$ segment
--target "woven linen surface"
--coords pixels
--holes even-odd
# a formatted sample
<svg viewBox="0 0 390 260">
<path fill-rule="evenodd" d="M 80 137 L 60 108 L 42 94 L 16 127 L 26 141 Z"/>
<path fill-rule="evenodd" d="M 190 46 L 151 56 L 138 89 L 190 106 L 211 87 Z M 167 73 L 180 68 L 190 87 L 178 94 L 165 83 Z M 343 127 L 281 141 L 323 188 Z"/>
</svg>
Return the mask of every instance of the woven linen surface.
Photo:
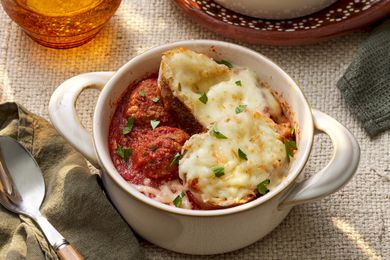
<svg viewBox="0 0 390 260">
<path fill-rule="evenodd" d="M 296 47 L 281 47 L 244 45 L 254 49 L 271 58 L 298 81 L 312 106 L 330 115 L 348 127 L 360 143 L 362 152 L 360 166 L 356 175 L 342 190 L 319 201 L 296 206 L 282 223 L 272 233 L 249 247 L 233 252 L 221 255 L 200 257 L 179 254 L 162 249 L 145 241 L 140 241 L 148 259 L 356 259 L 390 259 L 390 133 L 386 132 L 371 140 L 347 107 L 335 85 L 351 61 L 359 46 L 367 37 L 368 33 L 356 33 L 319 44 Z M 40 46 L 28 38 L 15 23 L 10 20 L 1 9 L 0 14 L 0 101 L 9 101 L 16 100 L 32 111 L 48 119 L 48 104 L 51 93 L 65 79 L 84 72 L 115 70 L 131 58 L 151 47 L 172 41 L 188 39 L 213 39 L 228 40 L 207 31 L 191 21 L 169 1 L 157 0 L 139 1 L 124 1 L 111 21 L 93 41 L 78 48 L 67 50 L 54 50 Z M 323 134 L 315 137 L 315 143 L 309 164 L 302 176 L 306 177 L 324 167 L 332 155 L 331 141 Z M 92 90 L 82 94 L 77 106 L 84 123 L 90 129 L 93 107 L 98 94 Z"/>
</svg>

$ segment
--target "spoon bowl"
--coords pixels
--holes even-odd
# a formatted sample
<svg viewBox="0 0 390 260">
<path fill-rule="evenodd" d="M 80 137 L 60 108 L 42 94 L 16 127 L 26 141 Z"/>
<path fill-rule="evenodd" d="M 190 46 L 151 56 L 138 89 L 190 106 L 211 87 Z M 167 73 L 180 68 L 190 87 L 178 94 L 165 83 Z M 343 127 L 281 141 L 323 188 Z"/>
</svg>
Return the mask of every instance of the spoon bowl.
<svg viewBox="0 0 390 260">
<path fill-rule="evenodd" d="M 29 151 L 18 142 L 13 139 L 8 137 L 0 136 L 0 203 L 7 209 L 17 214 L 21 214 L 29 217 L 38 224 L 50 244 L 57 253 L 59 258 L 65 260 L 75 260 L 83 258 L 64 238 L 48 221 L 40 212 L 40 208 L 45 196 L 45 185 L 42 173 L 37 163 Z"/>
<path fill-rule="evenodd" d="M 0 174 L 0 201 L 2 205 L 12 212 L 25 215 L 32 217 L 39 215 L 39 209 L 43 201 L 45 194 L 45 186 L 41 171 L 35 160 L 28 159 L 30 154 L 23 146 L 18 143 L 15 146 L 15 141 L 13 139 L 6 137 L 0 137 L 0 171 L 5 174 Z"/>
</svg>

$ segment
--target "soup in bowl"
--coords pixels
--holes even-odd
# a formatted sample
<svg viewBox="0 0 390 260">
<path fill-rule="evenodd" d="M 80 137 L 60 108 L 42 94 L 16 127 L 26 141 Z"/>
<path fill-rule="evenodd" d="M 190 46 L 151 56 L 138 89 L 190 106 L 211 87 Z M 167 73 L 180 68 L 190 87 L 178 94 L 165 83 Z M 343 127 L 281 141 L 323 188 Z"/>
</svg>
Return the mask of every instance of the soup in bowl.
<svg viewBox="0 0 390 260">
<path fill-rule="evenodd" d="M 130 86 L 118 105 L 110 126 L 109 141 L 110 154 L 115 167 L 122 177 L 142 193 L 155 200 L 172 206 L 191 209 L 210 209 L 225 208 L 240 205 L 264 195 L 281 183 L 288 171 L 293 155 L 297 150 L 295 139 L 297 130 L 293 125 L 286 102 L 279 102 L 277 94 L 259 80 L 254 72 L 244 67 L 239 67 L 226 60 L 216 61 L 204 55 L 185 48 L 177 48 L 163 53 L 158 76 L 152 76 Z"/>
<path fill-rule="evenodd" d="M 262 55 L 249 49 L 230 43 L 206 40 L 194 40 L 172 43 L 154 48 L 132 59 L 116 72 L 98 72 L 82 74 L 66 81 L 56 89 L 50 101 L 50 117 L 53 124 L 65 138 L 95 166 L 100 169 L 104 187 L 112 202 L 124 218 L 138 234 L 156 245 L 178 252 L 193 254 L 216 254 L 238 249 L 257 241 L 275 228 L 285 217 L 294 205 L 321 198 L 334 192 L 347 183 L 357 169 L 360 153 L 358 144 L 352 134 L 336 120 L 317 110 L 312 110 L 301 90 L 292 78 L 273 62 Z M 324 132 L 330 136 L 334 145 L 334 156 L 325 168 L 303 182 L 297 184 L 296 180 L 309 158 L 314 136 L 318 132 Z M 76 115 L 75 103 L 79 94 L 85 89 L 91 87 L 101 89 L 93 119 L 93 135 L 89 134 L 81 125 Z"/>
</svg>

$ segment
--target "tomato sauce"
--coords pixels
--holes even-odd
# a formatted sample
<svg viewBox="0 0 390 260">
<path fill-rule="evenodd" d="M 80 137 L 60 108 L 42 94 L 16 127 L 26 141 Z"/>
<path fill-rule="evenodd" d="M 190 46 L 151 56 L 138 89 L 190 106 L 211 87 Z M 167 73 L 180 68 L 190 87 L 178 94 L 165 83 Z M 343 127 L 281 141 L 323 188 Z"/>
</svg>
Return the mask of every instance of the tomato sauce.
<svg viewBox="0 0 390 260">
<path fill-rule="evenodd" d="M 128 91 L 124 95 L 118 104 L 115 112 L 111 121 L 109 132 L 109 147 L 112 160 L 119 174 L 127 181 L 135 185 L 142 185 L 157 189 L 167 182 L 175 180 L 182 184 L 178 174 L 178 163 L 182 146 L 189 139 L 190 135 L 180 127 L 183 122 L 165 108 L 163 102 L 160 91 L 158 87 L 156 77 L 151 77 L 129 87 Z M 191 196 L 186 197 L 191 203 L 193 209 L 200 209 L 193 201 Z M 129 154 L 127 159 L 121 151 L 127 150 Z M 128 121 L 131 117 L 133 121 L 130 127 Z M 148 196 L 154 198 L 153 193 Z M 183 125 L 189 125 L 185 121 Z"/>
</svg>

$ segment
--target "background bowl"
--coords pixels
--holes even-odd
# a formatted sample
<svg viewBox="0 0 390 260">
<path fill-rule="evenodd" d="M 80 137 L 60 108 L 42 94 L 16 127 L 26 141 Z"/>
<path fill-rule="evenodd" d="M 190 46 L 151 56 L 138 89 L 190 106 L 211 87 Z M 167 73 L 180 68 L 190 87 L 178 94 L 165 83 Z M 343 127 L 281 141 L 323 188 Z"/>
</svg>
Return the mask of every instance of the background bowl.
<svg viewBox="0 0 390 260">
<path fill-rule="evenodd" d="M 213 0 L 173 0 L 181 10 L 201 25 L 214 32 L 222 35 L 226 37 L 254 44 L 285 45 L 290 45 L 309 44 L 327 40 L 354 31 L 360 30 L 377 21 L 390 16 L 390 0 L 367 0 L 363 1 L 347 0 L 339 0 L 327 8 L 311 15 L 293 19 L 279 20 L 271 20 L 261 19 L 243 15 L 223 7 Z"/>
<path fill-rule="evenodd" d="M 266 19 L 289 19 L 303 16 L 311 14 L 316 12 L 327 7 L 338 0 L 216 0 L 214 1 L 225 7 L 239 13 L 249 16 Z"/>
</svg>

